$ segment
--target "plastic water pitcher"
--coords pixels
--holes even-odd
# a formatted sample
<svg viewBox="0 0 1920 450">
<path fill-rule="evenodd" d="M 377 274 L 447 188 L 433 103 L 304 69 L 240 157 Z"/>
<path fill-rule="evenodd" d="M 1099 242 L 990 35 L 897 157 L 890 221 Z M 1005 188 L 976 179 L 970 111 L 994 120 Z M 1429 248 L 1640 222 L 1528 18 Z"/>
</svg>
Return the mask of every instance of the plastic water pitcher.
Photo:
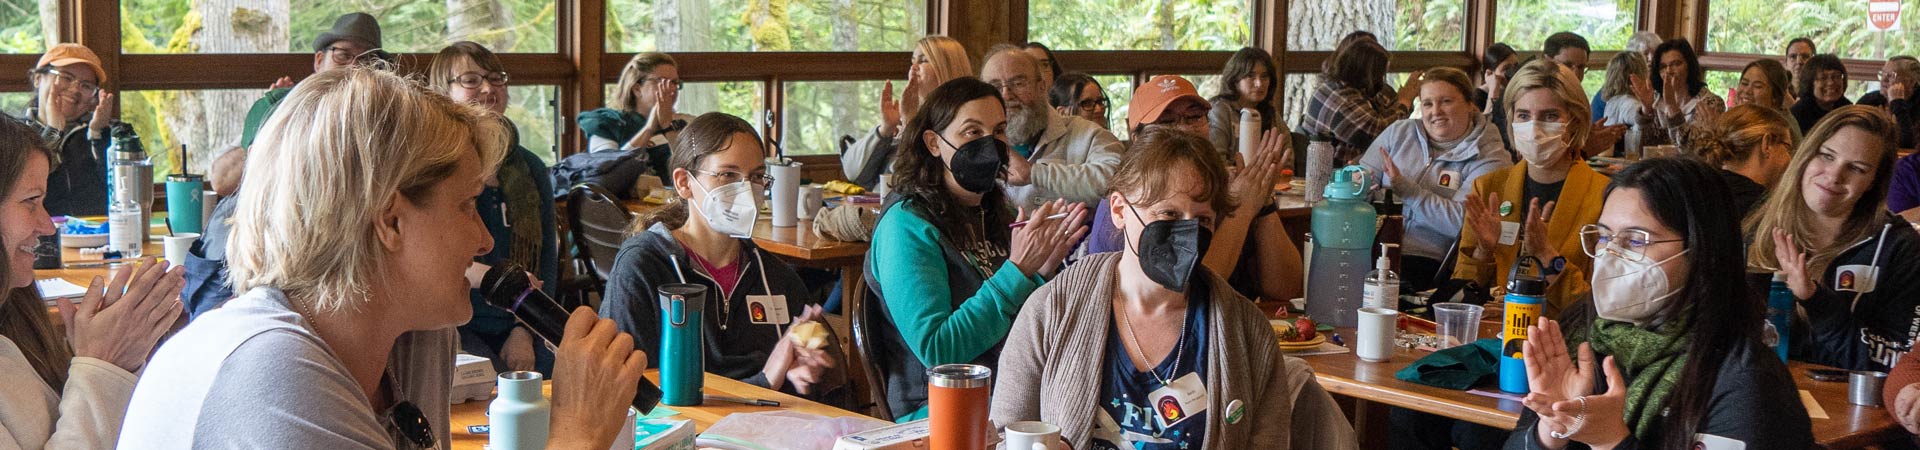
<svg viewBox="0 0 1920 450">
<path fill-rule="evenodd" d="M 663 285 L 657 289 L 661 310 L 661 342 L 659 360 L 659 375 L 663 394 L 662 403 L 672 406 L 694 406 L 703 404 L 704 358 L 703 311 L 708 293 L 706 287 L 701 285 L 676 283 Z"/>
<path fill-rule="evenodd" d="M 1772 344 L 1783 363 L 1788 359 L 1790 328 L 1790 320 L 1793 314 L 1796 299 L 1786 282 L 1786 277 L 1785 273 L 1775 272 L 1771 278 L 1768 301 L 1769 324 L 1775 333 L 1775 340 Z"/>
<path fill-rule="evenodd" d="M 1522 353 L 1523 345 L 1528 338 L 1527 326 L 1536 323 L 1543 313 L 1547 283 L 1544 276 L 1540 271 L 1541 262 L 1533 256 L 1524 256 L 1515 263 L 1509 274 L 1508 291 L 1504 300 L 1504 336 L 1500 357 L 1499 386 L 1502 391 L 1514 394 L 1525 394 L 1529 392 L 1529 385 Z M 1523 266 L 1532 267 L 1531 273 L 1520 273 Z M 1564 343 L 1543 343 L 1547 345 L 1564 345 Z"/>
<path fill-rule="evenodd" d="M 550 430 L 551 405 L 543 393 L 543 378 L 539 372 L 517 371 L 499 374 L 497 379 L 498 395 L 488 406 L 489 433 L 488 448 L 495 450 L 532 450 L 545 448 Z"/>
<path fill-rule="evenodd" d="M 1334 172 L 1324 190 L 1325 201 L 1313 207 L 1311 229 L 1314 239 L 1314 249 L 1308 272 L 1307 312 L 1318 322 L 1340 327 L 1352 327 L 1358 324 L 1358 310 L 1362 307 L 1365 277 L 1373 266 L 1372 249 L 1376 232 L 1376 211 L 1365 199 L 1368 185 L 1365 169 L 1359 166 L 1349 166 Z"/>
</svg>

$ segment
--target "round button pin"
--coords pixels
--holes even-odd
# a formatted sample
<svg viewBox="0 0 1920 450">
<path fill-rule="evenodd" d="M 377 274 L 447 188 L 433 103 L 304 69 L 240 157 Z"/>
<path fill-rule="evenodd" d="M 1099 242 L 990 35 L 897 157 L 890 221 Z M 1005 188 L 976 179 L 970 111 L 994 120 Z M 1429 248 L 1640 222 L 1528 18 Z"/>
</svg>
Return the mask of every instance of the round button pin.
<svg viewBox="0 0 1920 450">
<path fill-rule="evenodd" d="M 1511 201 L 1503 201 L 1499 207 L 1499 211 L 1500 215 L 1504 216 L 1511 215 L 1513 211 L 1513 205 Z"/>
<path fill-rule="evenodd" d="M 1227 414 L 1226 419 L 1229 424 L 1234 424 L 1239 422 L 1244 416 L 1244 403 L 1240 400 L 1236 399 L 1231 401 L 1227 406 Z"/>
</svg>

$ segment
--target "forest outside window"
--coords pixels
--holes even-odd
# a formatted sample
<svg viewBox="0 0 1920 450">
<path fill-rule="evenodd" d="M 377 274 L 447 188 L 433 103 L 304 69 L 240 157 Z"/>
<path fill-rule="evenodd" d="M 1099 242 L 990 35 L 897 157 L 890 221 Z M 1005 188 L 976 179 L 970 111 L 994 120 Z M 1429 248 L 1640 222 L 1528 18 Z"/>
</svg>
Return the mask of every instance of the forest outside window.
<svg viewBox="0 0 1920 450">
<path fill-rule="evenodd" d="M 558 45 L 556 0 L 455 0 L 433 1 L 395 0 L 330 0 L 324 1 L 252 0 L 120 0 L 123 51 L 127 53 L 311 53 L 314 38 L 331 28 L 339 15 L 362 11 L 379 19 L 384 49 L 396 53 L 436 53 L 449 43 L 465 40 L 475 41 L 498 53 L 554 53 Z"/>
<path fill-rule="evenodd" d="M 765 83 L 756 81 L 726 81 L 722 82 L 684 82 L 675 105 L 676 113 L 694 116 L 710 112 L 723 112 L 745 119 L 757 129 L 764 128 L 764 103 Z M 611 103 L 618 85 L 614 83 L 603 84 L 605 99 Z M 565 123 L 569 126 L 576 126 L 572 117 L 567 117 Z M 589 111 L 599 106 L 585 106 Z"/>
<path fill-rule="evenodd" d="M 1639 8 L 1639 0 L 1502 0 L 1496 2 L 1495 41 L 1505 43 L 1520 51 L 1536 51 L 1542 49 L 1548 35 L 1562 31 L 1571 31 L 1584 37 L 1594 51 L 1617 50 L 1623 49 L 1634 31 Z M 1595 60 L 1596 64 L 1604 65 L 1605 61 Z"/>
<path fill-rule="evenodd" d="M 606 0 L 606 51 L 623 53 L 656 51 L 677 52 L 854 51 L 911 51 L 911 45 L 926 34 L 927 1 L 923 0 L 849 0 L 794 2 L 775 0 Z"/>
<path fill-rule="evenodd" d="M 860 138 L 874 129 L 881 122 L 880 93 L 886 81 L 841 81 L 791 82 L 783 83 L 785 87 L 781 142 L 787 155 L 838 155 L 842 137 Z M 894 80 L 895 96 L 899 95 L 905 80 Z"/>
<path fill-rule="evenodd" d="M 1400 51 L 1460 51 L 1464 49 L 1465 0 L 1290 0 L 1288 6 L 1287 48 L 1296 51 L 1333 51 L 1342 37 L 1354 31 L 1367 31 L 1375 34 L 1386 49 Z"/>
<path fill-rule="evenodd" d="M 1891 31 L 1873 32 L 1868 25 L 1868 0 L 1714 0 L 1709 10 L 1706 48 L 1712 52 L 1762 55 L 1777 57 L 1784 55 L 1787 41 L 1800 37 L 1808 37 L 1816 43 L 1817 53 L 1832 53 L 1843 59 L 1883 60 L 1891 56 L 1920 54 L 1920 38 L 1913 31 L 1920 28 L 1920 18 L 1915 17 L 1920 10 L 1920 0 L 1902 0 L 1899 22 Z"/>
<path fill-rule="evenodd" d="M 0 0 L 0 54 L 38 54 L 44 52 L 52 38 L 57 35 L 57 3 L 41 0 Z"/>
<path fill-rule="evenodd" d="M 1170 50 L 1233 51 L 1251 43 L 1251 0 L 1028 0 L 1028 33 L 1031 40 L 1045 44 L 1055 50 Z"/>
</svg>

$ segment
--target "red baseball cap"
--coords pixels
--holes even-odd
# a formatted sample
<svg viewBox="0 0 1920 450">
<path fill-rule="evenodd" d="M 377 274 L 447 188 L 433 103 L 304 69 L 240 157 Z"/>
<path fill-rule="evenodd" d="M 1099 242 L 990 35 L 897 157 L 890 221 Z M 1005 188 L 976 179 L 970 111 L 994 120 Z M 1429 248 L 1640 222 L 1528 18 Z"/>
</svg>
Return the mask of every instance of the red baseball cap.
<svg viewBox="0 0 1920 450">
<path fill-rule="evenodd" d="M 1128 121 L 1128 129 L 1134 129 L 1140 125 L 1157 121 L 1168 106 L 1181 99 L 1190 98 L 1203 104 L 1208 101 L 1199 95 L 1196 88 L 1190 81 L 1176 75 L 1159 75 L 1152 78 L 1135 90 L 1129 104 Z"/>
</svg>

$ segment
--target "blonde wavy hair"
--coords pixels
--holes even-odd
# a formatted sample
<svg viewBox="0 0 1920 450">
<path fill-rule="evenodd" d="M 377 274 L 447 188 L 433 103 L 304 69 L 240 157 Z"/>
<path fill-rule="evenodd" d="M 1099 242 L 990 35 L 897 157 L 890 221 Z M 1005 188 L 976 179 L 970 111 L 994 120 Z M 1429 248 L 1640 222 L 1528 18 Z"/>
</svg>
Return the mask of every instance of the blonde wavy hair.
<svg viewBox="0 0 1920 450">
<path fill-rule="evenodd" d="M 636 104 L 639 100 L 634 91 L 635 86 L 644 81 L 649 74 L 656 68 L 660 66 L 677 66 L 676 62 L 669 54 L 656 52 L 646 52 L 637 54 L 624 65 L 617 85 L 617 89 L 609 106 L 622 111 L 646 114 L 646 111 L 641 111 Z"/>
<path fill-rule="evenodd" d="M 227 246 L 233 287 L 237 293 L 268 286 L 283 290 L 294 303 L 311 307 L 311 313 L 332 313 L 355 309 L 365 301 L 373 281 L 387 273 L 385 257 L 374 234 L 376 219 L 400 195 L 414 201 L 424 201 L 432 188 L 452 175 L 461 156 L 477 152 L 483 174 L 493 174 L 507 147 L 507 130 L 478 107 L 456 103 L 420 84 L 367 66 L 320 72 L 299 84 L 262 127 L 245 169 L 250 181 L 240 188 L 232 235 Z"/>
<path fill-rule="evenodd" d="M 1574 72 L 1549 59 L 1535 58 L 1520 68 L 1510 82 L 1504 95 L 1504 103 L 1508 116 L 1508 124 L 1513 123 L 1513 116 L 1516 103 L 1523 94 L 1533 90 L 1546 89 L 1566 105 L 1562 114 L 1569 116 L 1567 131 L 1570 139 L 1568 148 L 1574 150 L 1569 154 L 1576 153 L 1583 149 L 1591 131 L 1592 120 L 1589 99 Z"/>
<path fill-rule="evenodd" d="M 915 50 L 927 57 L 935 69 L 928 75 L 926 92 L 953 79 L 975 75 L 972 62 L 963 45 L 959 41 L 947 36 L 935 35 L 922 38 L 915 45 Z"/>
<path fill-rule="evenodd" d="M 1880 141 L 1880 151 L 1872 183 L 1856 202 L 1830 243 L 1823 248 L 1806 248 L 1806 241 L 1798 241 L 1809 256 L 1805 270 L 1810 274 L 1824 274 L 1831 262 L 1851 245 L 1878 231 L 1872 224 L 1886 213 L 1884 205 L 1896 156 L 1898 138 L 1897 123 L 1885 110 L 1874 106 L 1854 105 L 1836 109 L 1820 120 L 1799 144 L 1788 167 L 1778 183 L 1769 190 L 1764 202 L 1743 221 L 1743 233 L 1752 240 L 1746 256 L 1750 272 L 1779 270 L 1773 241 L 1768 233 L 1775 228 L 1784 230 L 1797 240 L 1816 235 L 1813 223 L 1817 213 L 1805 204 L 1801 182 L 1809 162 L 1820 153 L 1818 149 L 1842 129 L 1855 128 L 1872 135 Z"/>
</svg>

